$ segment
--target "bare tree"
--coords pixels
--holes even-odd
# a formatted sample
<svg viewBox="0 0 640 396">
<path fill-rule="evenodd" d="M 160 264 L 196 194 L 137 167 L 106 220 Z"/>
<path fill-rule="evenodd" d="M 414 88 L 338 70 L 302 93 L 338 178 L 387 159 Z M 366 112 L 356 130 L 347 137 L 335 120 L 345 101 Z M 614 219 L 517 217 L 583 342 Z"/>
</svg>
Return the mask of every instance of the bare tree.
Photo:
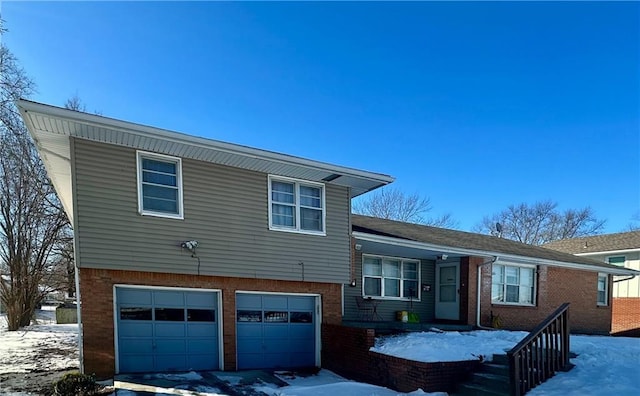
<svg viewBox="0 0 640 396">
<path fill-rule="evenodd" d="M 76 93 L 65 102 L 64 107 L 67 109 L 82 112 L 86 112 L 86 106 L 82 101 L 78 95 L 77 91 Z"/>
<path fill-rule="evenodd" d="M 62 239 L 70 233 L 69 223 L 46 173 L 45 169 L 14 105 L 15 100 L 28 96 L 33 92 L 34 84 L 19 65 L 16 59 L 4 44 L 0 44 L 0 271 L 3 276 L 0 282 L 0 298 L 7 312 L 8 330 L 14 330 L 30 324 L 37 306 L 47 293 L 66 287 L 66 282 L 59 283 L 59 266 L 63 259 L 56 251 Z"/>
<path fill-rule="evenodd" d="M 630 217 L 630 221 L 622 232 L 635 231 L 640 231 L 640 210 L 636 212 L 635 212 L 631 218 Z"/>
<path fill-rule="evenodd" d="M 558 203 L 548 200 L 535 203 L 531 205 L 524 203 L 510 206 L 505 210 L 493 215 L 484 217 L 482 221 L 473 229 L 478 232 L 495 235 L 525 243 L 539 245 L 556 240 L 593 235 L 602 232 L 606 220 L 597 219 L 592 209 L 588 207 L 581 209 L 569 209 L 561 212 L 557 209 Z"/>
<path fill-rule="evenodd" d="M 417 193 L 407 194 L 399 189 L 392 187 L 385 187 L 353 203 L 352 210 L 355 213 L 375 217 L 419 224 L 452 228 L 457 226 L 457 222 L 452 218 L 451 214 L 446 214 L 439 217 L 428 217 L 426 216 L 432 209 L 430 198 L 421 196 Z"/>
</svg>

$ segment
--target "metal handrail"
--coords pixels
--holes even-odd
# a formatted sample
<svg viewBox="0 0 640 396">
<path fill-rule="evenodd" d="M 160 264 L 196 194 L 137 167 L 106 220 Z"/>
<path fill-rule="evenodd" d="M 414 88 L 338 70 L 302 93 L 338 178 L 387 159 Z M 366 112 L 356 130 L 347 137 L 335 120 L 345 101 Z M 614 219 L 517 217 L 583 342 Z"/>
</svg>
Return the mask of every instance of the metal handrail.
<svg viewBox="0 0 640 396">
<path fill-rule="evenodd" d="M 558 371 L 566 370 L 569 366 L 570 339 L 569 334 L 569 303 L 564 303 L 542 322 L 514 347 L 507 354 L 509 362 L 510 380 L 510 394 L 516 396 L 522 395 L 554 375 Z"/>
</svg>

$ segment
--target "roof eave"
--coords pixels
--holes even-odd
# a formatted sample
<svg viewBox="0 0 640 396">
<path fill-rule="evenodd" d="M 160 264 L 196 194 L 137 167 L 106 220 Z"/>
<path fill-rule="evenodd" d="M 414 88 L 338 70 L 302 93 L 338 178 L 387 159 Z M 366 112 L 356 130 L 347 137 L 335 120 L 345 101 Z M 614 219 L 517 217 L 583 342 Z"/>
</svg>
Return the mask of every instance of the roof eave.
<svg viewBox="0 0 640 396">
<path fill-rule="evenodd" d="M 296 173 L 305 174 L 310 172 L 317 173 L 316 179 L 300 178 L 348 187 L 351 198 L 355 197 L 393 182 L 394 178 L 388 175 L 361 170 L 283 154 L 199 137 L 119 120 L 19 99 L 16 103 L 31 135 L 36 139 L 38 135 L 38 129 L 30 120 L 30 115 L 34 114 L 52 119 L 68 121 L 112 132 L 114 135 L 121 134 L 126 134 L 166 143 L 172 143 L 171 150 L 178 150 L 187 147 L 191 150 L 203 150 L 212 153 L 219 153 L 241 158 L 244 165 L 236 167 L 254 170 L 261 165 L 281 168 L 289 170 L 293 175 L 280 175 L 294 177 Z M 47 132 L 87 139 L 87 136 L 80 136 L 77 130 L 71 132 L 62 130 L 51 123 L 53 131 Z M 95 136 L 88 140 L 100 141 L 111 144 L 116 144 L 111 139 Z M 162 153 L 187 158 L 203 160 L 207 159 L 178 155 L 168 149 Z M 138 149 L 144 149 L 130 144 L 126 146 Z M 46 148 L 40 144 L 39 148 L 41 152 Z"/>
<path fill-rule="evenodd" d="M 432 251 L 440 251 L 453 254 L 475 256 L 488 258 L 497 257 L 501 260 L 514 261 L 524 264 L 541 265 L 539 264 L 573 269 L 586 270 L 614 275 L 621 275 L 636 276 L 640 275 L 640 271 L 622 268 L 609 268 L 592 265 L 551 260 L 534 257 L 523 256 L 493 251 L 471 249 L 439 245 L 400 238 L 391 237 L 355 231 L 351 233 L 355 239 L 372 242 L 383 243 L 399 246 Z"/>
</svg>

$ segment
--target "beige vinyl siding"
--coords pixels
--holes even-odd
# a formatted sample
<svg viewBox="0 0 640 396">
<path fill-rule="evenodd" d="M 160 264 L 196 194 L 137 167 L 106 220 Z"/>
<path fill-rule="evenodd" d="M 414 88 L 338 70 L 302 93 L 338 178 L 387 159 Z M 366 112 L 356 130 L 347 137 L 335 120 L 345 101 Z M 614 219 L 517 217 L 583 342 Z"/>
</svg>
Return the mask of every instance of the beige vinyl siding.
<svg viewBox="0 0 640 396">
<path fill-rule="evenodd" d="M 383 320 L 396 320 L 396 311 L 411 311 L 418 314 L 421 322 L 428 322 L 434 320 L 435 310 L 435 265 L 433 261 L 425 260 L 420 260 L 420 284 L 427 284 L 431 285 L 431 291 L 428 292 L 420 291 L 421 301 L 413 301 L 412 304 L 409 301 L 387 300 L 383 298 L 377 308 L 377 312 Z M 354 296 L 362 296 L 362 263 L 361 261 L 356 264 L 355 272 L 357 287 L 344 286 L 344 307 L 345 311 L 344 316 L 345 320 L 358 320 L 358 312 Z"/>
<path fill-rule="evenodd" d="M 182 169 L 184 196 L 184 220 L 139 215 L 137 209 L 136 151 L 132 149 L 76 139 L 74 147 L 77 202 L 77 230 L 79 253 L 79 266 L 84 267 L 194 274 L 198 272 L 198 260 L 178 246 L 183 240 L 198 240 L 197 253 L 200 259 L 200 274 L 288 280 L 302 280 L 304 266 L 304 280 L 337 283 L 347 283 L 349 278 L 349 193 L 346 187 L 326 185 L 326 236 L 309 235 L 268 230 L 267 174 L 249 171 L 183 158 Z"/>
</svg>

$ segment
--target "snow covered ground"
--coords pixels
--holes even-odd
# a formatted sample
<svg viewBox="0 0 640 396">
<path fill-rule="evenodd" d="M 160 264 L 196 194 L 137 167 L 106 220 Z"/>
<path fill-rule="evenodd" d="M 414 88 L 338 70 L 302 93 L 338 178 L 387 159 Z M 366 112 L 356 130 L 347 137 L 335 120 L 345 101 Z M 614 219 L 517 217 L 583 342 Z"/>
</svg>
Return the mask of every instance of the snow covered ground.
<svg viewBox="0 0 640 396">
<path fill-rule="evenodd" d="M 44 306 L 42 310 L 38 310 L 36 316 L 37 323 L 14 332 L 7 332 L 6 318 L 5 314 L 0 315 L 0 374 L 9 373 L 20 373 L 59 370 L 79 367 L 79 357 L 77 341 L 78 326 L 74 324 L 67 324 L 61 325 L 55 324 L 55 307 Z"/>
<path fill-rule="evenodd" d="M 578 356 L 570 361 L 577 366 L 568 373 L 561 373 L 530 392 L 532 396 L 561 395 L 565 396 L 590 395 L 634 396 L 640 394 L 640 339 L 619 337 L 571 336 L 571 348 Z M 7 332 L 5 318 L 0 314 L 0 377 L 6 377 L 7 373 L 25 373 L 78 367 L 77 334 L 77 325 L 54 325 L 54 310 L 46 309 L 38 312 L 38 323 L 16 332 Z M 475 331 L 466 333 L 452 332 L 441 333 L 433 332 L 412 333 L 379 338 L 372 349 L 381 353 L 425 362 L 466 360 L 482 358 L 489 360 L 494 353 L 502 353 L 516 344 L 527 333 L 502 331 Z M 270 383 L 254 384 L 253 389 L 271 396 L 331 396 L 338 395 L 367 396 L 395 396 L 404 394 L 377 386 L 347 380 L 327 370 L 322 370 L 316 375 L 302 377 L 283 374 L 279 377 L 290 385 L 282 388 Z M 224 396 L 218 388 L 198 388 L 198 394 L 209 396 Z M 222 373 L 219 377 L 233 385 L 241 379 L 231 374 Z M 158 389 L 156 394 L 167 394 L 170 390 L 174 394 L 194 394 L 187 391 Z M 426 393 L 418 390 L 407 395 L 446 395 L 443 393 Z M 118 390 L 118 395 L 135 395 L 134 391 Z M 197 379 L 198 373 L 188 373 L 184 379 Z"/>
<path fill-rule="evenodd" d="M 619 396 L 640 395 L 640 338 L 635 338 L 573 335 L 570 340 L 571 344 L 571 351 L 579 355 L 570 361 L 576 365 L 570 372 L 559 374 L 532 390 L 528 395 L 535 396 L 546 395 L 581 396 L 585 395 L 594 396 L 604 395 Z M 475 331 L 466 333 L 452 332 L 441 333 L 426 332 L 378 338 L 372 350 L 389 355 L 425 362 L 479 359 L 480 354 L 489 361 L 492 354 L 500 354 L 511 348 L 527 334 L 523 332 L 495 331 Z"/>
</svg>

